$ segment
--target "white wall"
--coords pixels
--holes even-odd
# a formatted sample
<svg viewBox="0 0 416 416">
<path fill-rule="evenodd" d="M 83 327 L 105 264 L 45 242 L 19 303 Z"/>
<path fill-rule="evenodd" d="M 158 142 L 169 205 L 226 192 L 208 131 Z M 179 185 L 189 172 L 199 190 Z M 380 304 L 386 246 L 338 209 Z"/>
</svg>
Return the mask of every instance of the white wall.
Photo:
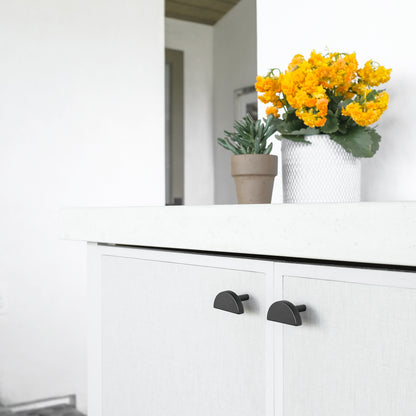
<svg viewBox="0 0 416 416">
<path fill-rule="evenodd" d="M 105 0 L 77 0 L 65 1 L 43 0 L 15 0 L 0 3 L 0 213 L 0 287 L 7 284 L 9 307 L 7 314 L 0 316 L 0 399 L 6 403 L 16 402 L 75 392 L 84 411 L 86 398 L 85 255 L 85 244 L 59 240 L 59 208 L 69 206 L 160 205 L 164 203 L 164 110 L 163 90 L 164 50 L 164 13 L 162 0 Z"/>
<path fill-rule="evenodd" d="M 184 201 L 186 205 L 212 204 L 214 200 L 214 181 L 213 177 L 214 161 L 212 142 L 213 120 L 212 98 L 213 94 L 213 30 L 211 26 L 167 18 L 165 18 L 165 44 L 166 48 L 184 51 L 184 177 Z"/>
<path fill-rule="evenodd" d="M 224 149 L 216 143 L 217 137 L 224 137 L 224 130 L 232 130 L 234 118 L 234 90 L 245 87 L 255 85 L 257 72 L 256 21 L 256 2 L 252 0 L 243 0 L 230 10 L 214 27 L 214 130 L 215 166 L 215 203 L 220 204 L 237 202 L 233 179 L 230 173 L 230 162 L 231 152 Z"/>
<path fill-rule="evenodd" d="M 385 86 L 390 96 L 390 106 L 378 123 L 378 130 L 382 137 L 380 149 L 374 158 L 363 161 L 363 199 L 371 201 L 416 200 L 416 165 L 415 161 L 416 145 L 413 115 L 416 110 L 416 79 L 414 75 L 414 67 L 416 63 L 416 51 L 414 44 L 416 29 L 410 3 L 406 0 L 391 1 L 383 0 L 376 3 L 351 0 L 346 8 L 344 3 L 325 0 L 318 3 L 304 0 L 283 3 L 272 0 L 257 0 L 258 52 L 258 68 L 260 74 L 264 74 L 272 67 L 286 68 L 292 57 L 297 53 L 308 55 L 312 49 L 324 52 L 326 47 L 331 51 L 351 52 L 355 51 L 361 65 L 371 58 L 392 69 L 392 80 Z"/>
</svg>

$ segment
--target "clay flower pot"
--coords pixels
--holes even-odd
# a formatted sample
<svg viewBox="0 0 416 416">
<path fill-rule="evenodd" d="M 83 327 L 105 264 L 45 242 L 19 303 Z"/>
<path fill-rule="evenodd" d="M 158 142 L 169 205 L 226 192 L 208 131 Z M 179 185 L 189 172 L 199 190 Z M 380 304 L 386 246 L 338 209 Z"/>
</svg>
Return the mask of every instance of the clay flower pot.
<svg viewBox="0 0 416 416">
<path fill-rule="evenodd" d="M 234 178 L 237 195 L 238 204 L 259 204 L 270 203 L 273 190 L 274 179 L 277 174 L 277 156 L 273 155 L 259 154 L 250 154 L 246 155 L 231 155 L 231 174 Z"/>
</svg>

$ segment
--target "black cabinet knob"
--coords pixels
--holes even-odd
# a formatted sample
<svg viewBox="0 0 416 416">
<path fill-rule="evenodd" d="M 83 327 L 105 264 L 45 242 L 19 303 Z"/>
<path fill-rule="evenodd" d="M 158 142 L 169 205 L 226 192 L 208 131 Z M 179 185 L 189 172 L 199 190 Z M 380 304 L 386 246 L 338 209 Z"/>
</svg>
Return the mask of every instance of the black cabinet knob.
<svg viewBox="0 0 416 416">
<path fill-rule="evenodd" d="M 218 309 L 237 314 L 244 314 L 244 307 L 242 302 L 249 299 L 249 295 L 246 294 L 242 295 L 238 295 L 230 290 L 229 290 L 218 293 L 214 301 L 214 308 Z"/>
<path fill-rule="evenodd" d="M 302 325 L 302 321 L 300 313 L 306 311 L 306 305 L 298 305 L 296 306 L 290 302 L 285 300 L 274 302 L 269 308 L 267 316 L 267 320 L 278 322 L 285 324 L 296 326 Z"/>
</svg>

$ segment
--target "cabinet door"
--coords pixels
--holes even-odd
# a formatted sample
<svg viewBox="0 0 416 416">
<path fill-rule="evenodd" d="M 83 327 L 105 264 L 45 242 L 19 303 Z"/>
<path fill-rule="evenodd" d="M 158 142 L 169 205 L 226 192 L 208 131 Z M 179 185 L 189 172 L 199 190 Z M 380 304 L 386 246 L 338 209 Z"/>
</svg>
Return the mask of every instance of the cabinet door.
<svg viewBox="0 0 416 416">
<path fill-rule="evenodd" d="M 297 304 L 306 304 L 307 311 L 302 313 L 303 325 L 299 327 L 277 324 L 275 328 L 280 360 L 276 360 L 277 400 L 277 415 L 294 416 L 365 416 L 369 415 L 386 416 L 416 416 L 416 274 L 359 269 L 276 264 L 276 295 Z"/>
<path fill-rule="evenodd" d="M 90 375 L 92 392 L 90 416 L 225 416 L 234 415 L 249 416 L 266 414 L 265 326 L 266 286 L 267 280 L 272 281 L 273 263 L 268 262 L 123 248 L 98 248 L 93 255 L 98 260 L 92 279 L 96 281 L 92 288 L 96 298 L 93 325 L 100 328 L 92 342 L 90 358 L 93 362 Z M 230 289 L 238 294 L 248 294 L 250 298 L 244 302 L 245 313 L 239 315 L 212 308 L 217 293 Z"/>
</svg>

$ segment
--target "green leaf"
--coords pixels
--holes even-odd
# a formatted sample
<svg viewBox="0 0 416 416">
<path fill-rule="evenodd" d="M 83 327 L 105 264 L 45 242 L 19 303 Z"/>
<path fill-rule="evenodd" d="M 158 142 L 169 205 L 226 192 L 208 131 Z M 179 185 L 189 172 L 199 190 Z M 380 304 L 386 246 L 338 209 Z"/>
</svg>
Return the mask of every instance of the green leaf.
<svg viewBox="0 0 416 416">
<path fill-rule="evenodd" d="M 275 130 L 276 131 L 280 131 L 280 130 L 283 126 L 285 124 L 284 120 L 283 120 L 279 118 L 274 118 L 273 122 L 272 120 L 272 125 Z"/>
<path fill-rule="evenodd" d="M 349 105 L 349 104 L 353 102 L 353 100 L 349 98 L 345 100 L 342 103 L 341 107 L 344 108 Z"/>
<path fill-rule="evenodd" d="M 371 150 L 373 153 L 373 155 L 377 152 L 379 148 L 379 144 L 381 140 L 381 136 L 378 134 L 374 128 L 366 127 L 366 132 L 371 135 L 372 145 Z"/>
<path fill-rule="evenodd" d="M 256 135 L 259 140 L 263 138 L 264 129 L 264 125 L 263 124 L 259 124 L 257 131 L 257 135 Z M 260 120 L 259 123 L 261 123 Z"/>
<path fill-rule="evenodd" d="M 341 134 L 346 134 L 347 132 L 347 128 L 345 123 L 339 123 L 338 128 L 338 132 Z"/>
<path fill-rule="evenodd" d="M 329 97 L 328 109 L 334 113 L 338 110 L 337 109 L 343 98 L 343 96 L 341 95 L 336 95 L 329 91 L 327 91 L 328 99 Z"/>
<path fill-rule="evenodd" d="M 298 130 L 296 130 L 289 132 L 285 132 L 284 134 L 285 136 L 289 136 L 310 135 L 314 135 L 319 134 L 319 130 L 309 127 L 305 127 L 307 128 L 302 128 Z"/>
<path fill-rule="evenodd" d="M 254 142 L 254 146 L 253 151 L 254 154 L 259 154 L 260 150 L 260 139 L 258 138 L 256 138 Z"/>
<path fill-rule="evenodd" d="M 300 120 L 297 116 L 295 112 L 296 110 L 292 108 L 284 115 L 283 121 L 284 122 L 279 125 L 278 126 L 278 131 L 283 134 L 284 133 L 288 133 L 302 129 L 306 127 L 302 120 Z"/>
<path fill-rule="evenodd" d="M 337 116 L 330 110 L 328 110 L 327 116 L 327 120 L 324 126 L 320 129 L 322 133 L 328 134 L 335 133 L 338 129 L 339 128 Z"/>
<path fill-rule="evenodd" d="M 366 99 L 369 101 L 374 101 L 374 100 L 378 94 L 378 91 L 374 90 L 373 90 L 368 94 L 366 95 Z"/>
<path fill-rule="evenodd" d="M 366 97 L 367 101 L 374 101 L 379 94 L 386 90 L 372 90 Z"/>
<path fill-rule="evenodd" d="M 281 138 L 282 138 L 293 141 L 294 142 L 299 142 L 309 144 L 311 144 L 312 143 L 306 140 L 304 135 L 290 135 L 286 136 L 285 134 L 282 134 Z"/>
<path fill-rule="evenodd" d="M 331 139 L 341 145 L 344 149 L 355 157 L 368 158 L 373 156 L 379 148 L 379 144 L 381 137 L 373 128 L 357 126 L 351 129 L 345 134 L 337 134 L 331 135 Z"/>
<path fill-rule="evenodd" d="M 224 139 L 218 139 L 218 143 L 225 148 L 231 151 L 235 154 L 262 154 L 269 150 L 271 146 L 267 146 L 267 139 L 274 134 L 277 130 L 276 126 L 273 122 L 274 118 L 271 114 L 267 119 L 255 121 L 249 114 L 240 121 L 235 121 L 233 125 L 235 132 L 224 131 L 225 135 Z"/>
<path fill-rule="evenodd" d="M 266 132 L 272 125 L 273 127 L 273 122 L 275 119 L 275 117 L 271 114 L 266 118 L 268 119 L 264 119 L 263 122 L 265 122 L 265 128 Z M 277 118 L 276 120 L 278 120 Z"/>
<path fill-rule="evenodd" d="M 227 150 L 229 150 L 233 152 L 233 153 L 237 155 L 240 154 L 239 150 L 233 145 L 231 143 L 228 139 L 224 140 L 225 139 L 218 138 L 217 140 L 219 144 Z"/>
</svg>

